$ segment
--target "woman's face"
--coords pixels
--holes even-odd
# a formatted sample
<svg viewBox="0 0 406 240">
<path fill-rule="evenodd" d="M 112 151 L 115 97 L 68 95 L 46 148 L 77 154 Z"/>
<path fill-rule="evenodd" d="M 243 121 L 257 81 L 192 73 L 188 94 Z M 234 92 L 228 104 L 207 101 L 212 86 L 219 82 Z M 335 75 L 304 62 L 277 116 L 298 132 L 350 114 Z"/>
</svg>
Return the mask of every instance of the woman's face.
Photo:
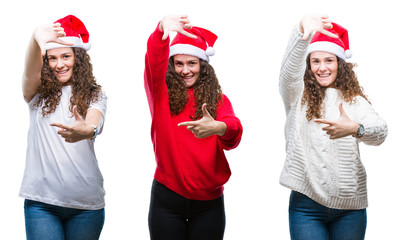
<svg viewBox="0 0 406 240">
<path fill-rule="evenodd" d="M 186 87 L 189 88 L 193 86 L 197 80 L 199 76 L 200 72 L 200 63 L 199 58 L 189 55 L 178 54 L 174 56 L 174 62 L 175 72 L 179 74 L 183 79 Z"/>
<path fill-rule="evenodd" d="M 314 75 L 316 79 L 322 87 L 328 87 L 332 86 L 332 85 L 336 79 L 338 70 L 338 60 L 336 56 L 336 55 L 327 52 L 317 51 L 319 52 L 314 52 L 310 54 L 310 64 L 311 70 Z"/>
<path fill-rule="evenodd" d="M 74 56 L 73 49 L 70 47 L 64 47 L 62 48 L 58 48 L 47 50 L 47 54 L 49 65 L 53 73 L 56 77 L 61 83 L 66 83 L 71 79 L 73 72 L 74 60 Z"/>
</svg>

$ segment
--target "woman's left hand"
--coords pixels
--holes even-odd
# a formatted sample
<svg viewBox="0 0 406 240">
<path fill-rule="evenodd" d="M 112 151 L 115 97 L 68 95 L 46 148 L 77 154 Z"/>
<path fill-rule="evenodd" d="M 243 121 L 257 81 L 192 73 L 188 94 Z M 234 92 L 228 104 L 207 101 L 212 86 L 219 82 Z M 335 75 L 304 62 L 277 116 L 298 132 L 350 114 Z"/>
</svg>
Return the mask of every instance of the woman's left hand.
<svg viewBox="0 0 406 240">
<path fill-rule="evenodd" d="M 339 106 L 340 115 L 338 119 L 334 121 L 328 121 L 324 119 L 317 119 L 313 120 L 317 123 L 322 124 L 327 124 L 327 126 L 323 127 L 322 130 L 326 131 L 326 134 L 330 135 L 330 139 L 336 139 L 344 137 L 351 135 L 353 135 L 353 136 L 357 134 L 359 124 L 356 122 L 350 119 L 343 109 L 342 103 L 340 103 Z"/>
<path fill-rule="evenodd" d="M 62 137 L 64 138 L 66 142 L 73 143 L 86 139 L 89 139 L 93 137 L 94 132 L 94 128 L 89 124 L 84 121 L 77 111 L 77 106 L 73 106 L 73 112 L 75 119 L 74 124 L 71 126 L 66 125 L 59 123 L 53 123 L 49 125 L 53 126 L 58 127 L 60 128 L 57 133 Z"/>
<path fill-rule="evenodd" d="M 223 136 L 228 128 L 224 122 L 214 120 L 213 118 L 207 110 L 205 102 L 202 106 L 203 117 L 199 120 L 179 123 L 178 126 L 187 126 L 187 130 L 191 131 L 197 138 L 205 138 L 210 136 L 215 135 Z"/>
</svg>

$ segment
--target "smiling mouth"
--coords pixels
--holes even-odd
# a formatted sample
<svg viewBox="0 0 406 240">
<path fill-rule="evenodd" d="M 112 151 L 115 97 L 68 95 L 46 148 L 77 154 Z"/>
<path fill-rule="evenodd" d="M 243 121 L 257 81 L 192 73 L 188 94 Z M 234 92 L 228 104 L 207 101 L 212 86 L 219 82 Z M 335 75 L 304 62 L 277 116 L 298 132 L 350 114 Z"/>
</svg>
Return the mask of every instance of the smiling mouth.
<svg viewBox="0 0 406 240">
<path fill-rule="evenodd" d="M 66 70 L 56 71 L 57 74 L 60 75 L 66 74 L 69 70 L 67 68 Z"/>
<path fill-rule="evenodd" d="M 319 74 L 317 75 L 321 78 L 326 78 L 330 76 L 332 74 Z"/>
</svg>

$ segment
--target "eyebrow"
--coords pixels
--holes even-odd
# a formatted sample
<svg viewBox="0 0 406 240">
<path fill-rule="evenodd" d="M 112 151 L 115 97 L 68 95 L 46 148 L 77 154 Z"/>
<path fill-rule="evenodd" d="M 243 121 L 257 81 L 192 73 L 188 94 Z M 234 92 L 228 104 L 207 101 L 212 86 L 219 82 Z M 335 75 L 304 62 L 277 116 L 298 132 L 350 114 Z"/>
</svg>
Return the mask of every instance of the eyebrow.
<svg viewBox="0 0 406 240">
<path fill-rule="evenodd" d="M 73 55 L 73 53 L 71 52 L 67 52 L 60 54 L 61 55 Z M 55 56 L 57 55 L 52 55 L 48 54 L 48 56 Z"/>
</svg>

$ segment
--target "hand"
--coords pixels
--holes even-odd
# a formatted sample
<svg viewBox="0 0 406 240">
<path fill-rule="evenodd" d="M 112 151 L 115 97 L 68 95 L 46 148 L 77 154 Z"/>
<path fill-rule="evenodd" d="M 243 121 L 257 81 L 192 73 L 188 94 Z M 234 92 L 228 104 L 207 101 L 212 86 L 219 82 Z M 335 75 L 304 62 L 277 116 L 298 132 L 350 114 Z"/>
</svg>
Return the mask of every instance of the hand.
<svg viewBox="0 0 406 240">
<path fill-rule="evenodd" d="M 69 46 L 71 46 L 74 44 L 66 42 L 58 38 L 62 37 L 66 36 L 66 35 L 63 28 L 62 28 L 60 23 L 56 23 L 52 25 L 45 25 L 37 27 L 34 32 L 33 35 L 34 38 L 40 48 L 41 52 L 41 55 L 44 56 L 46 52 L 46 48 L 45 47 L 46 43 L 51 42 L 53 42 Z"/>
<path fill-rule="evenodd" d="M 203 117 L 199 120 L 179 123 L 178 126 L 187 126 L 187 130 L 189 130 L 198 138 L 205 138 L 210 136 L 215 135 L 223 136 L 228 128 L 224 122 L 214 120 L 210 114 L 207 110 L 206 105 L 206 103 L 202 105 Z"/>
<path fill-rule="evenodd" d="M 338 36 L 326 30 L 326 29 L 330 29 L 333 27 L 331 23 L 331 20 L 327 17 L 329 16 L 321 15 L 308 15 L 303 17 L 300 23 L 300 30 L 304 35 L 302 39 L 302 40 L 306 40 L 311 33 L 314 32 L 319 32 L 325 35 L 329 36 L 333 38 L 338 38 Z"/>
<path fill-rule="evenodd" d="M 162 40 L 166 40 L 168 37 L 171 31 L 177 32 L 182 34 L 188 37 L 196 39 L 197 37 L 194 35 L 184 30 L 185 29 L 191 29 L 192 27 L 190 23 L 190 21 L 187 17 L 187 15 L 166 15 L 161 21 L 159 26 L 160 30 L 164 32 L 164 34 L 162 38 Z"/>
<path fill-rule="evenodd" d="M 49 125 L 53 126 L 58 127 L 60 128 L 57 133 L 62 137 L 64 138 L 66 142 L 72 143 L 76 142 L 93 137 L 94 132 L 94 128 L 89 124 L 87 124 L 79 114 L 77 111 L 77 107 L 75 105 L 73 108 L 73 113 L 75 118 L 75 122 L 72 126 L 68 126 L 60 123 L 53 123 Z"/>
<path fill-rule="evenodd" d="M 317 123 L 322 124 L 327 124 L 327 126 L 323 127 L 322 130 L 326 131 L 327 134 L 330 135 L 330 139 L 336 139 L 344 137 L 351 135 L 356 135 L 358 130 L 358 125 L 360 125 L 356 122 L 351 120 L 345 112 L 343 108 L 342 103 L 340 103 L 339 106 L 340 115 L 338 119 L 335 121 L 329 121 L 322 119 L 317 119 L 313 120 Z"/>
</svg>

